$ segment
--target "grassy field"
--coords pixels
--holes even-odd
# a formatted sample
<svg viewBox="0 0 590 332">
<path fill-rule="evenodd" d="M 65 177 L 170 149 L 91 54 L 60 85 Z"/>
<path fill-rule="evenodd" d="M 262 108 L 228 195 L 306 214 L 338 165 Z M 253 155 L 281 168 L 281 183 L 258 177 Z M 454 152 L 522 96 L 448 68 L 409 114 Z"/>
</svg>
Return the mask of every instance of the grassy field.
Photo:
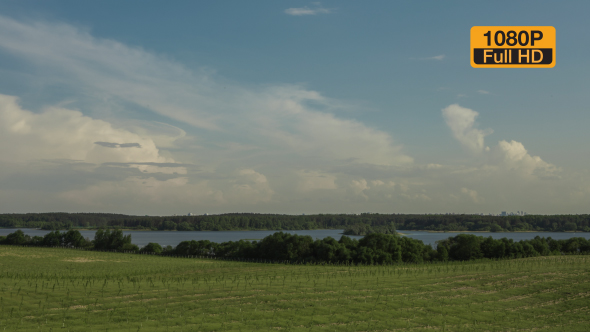
<svg viewBox="0 0 590 332">
<path fill-rule="evenodd" d="M 327 331 L 586 331 L 590 328 L 590 256 L 563 256 L 515 260 L 423 265 L 378 266 L 311 266 L 233 262 L 188 258 L 173 258 L 113 253 L 89 252 L 65 249 L 0 246 L 0 331 L 239 331 L 262 330 Z"/>
</svg>

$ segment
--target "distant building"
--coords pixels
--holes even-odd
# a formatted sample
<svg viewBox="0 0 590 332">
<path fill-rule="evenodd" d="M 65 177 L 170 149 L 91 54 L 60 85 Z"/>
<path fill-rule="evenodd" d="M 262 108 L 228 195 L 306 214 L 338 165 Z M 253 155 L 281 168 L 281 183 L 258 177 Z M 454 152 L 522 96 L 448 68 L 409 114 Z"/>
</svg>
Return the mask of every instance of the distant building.
<svg viewBox="0 0 590 332">
<path fill-rule="evenodd" d="M 506 211 L 502 211 L 501 214 L 501 216 L 507 216 L 507 212 Z"/>
</svg>

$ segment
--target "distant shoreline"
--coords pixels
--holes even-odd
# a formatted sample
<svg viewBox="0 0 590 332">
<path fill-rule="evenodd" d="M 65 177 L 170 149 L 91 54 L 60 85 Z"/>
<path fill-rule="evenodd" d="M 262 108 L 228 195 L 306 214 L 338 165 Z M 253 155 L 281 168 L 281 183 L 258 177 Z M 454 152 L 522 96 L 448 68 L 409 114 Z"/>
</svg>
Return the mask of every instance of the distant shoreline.
<svg viewBox="0 0 590 332">
<path fill-rule="evenodd" d="M 444 231 L 424 230 L 404 230 L 402 231 L 409 232 L 416 231 L 432 233 L 586 233 L 588 232 L 580 231 L 539 231 L 535 230 L 523 231 L 500 231 L 496 232 L 488 231 L 468 231 L 470 230 L 464 231 Z"/>
<path fill-rule="evenodd" d="M 249 229 L 227 230 L 191 230 L 187 231 L 175 230 L 160 230 L 127 228 L 107 227 L 104 229 L 119 229 L 123 231 L 161 232 L 238 232 L 273 231 L 277 232 L 300 231 L 311 231 L 345 229 L 339 228 L 305 229 L 291 229 L 287 230 L 283 229 Z M 447 231 L 425 230 L 414 229 L 410 230 L 405 230 L 397 231 L 397 234 L 405 236 L 405 232 L 412 232 L 443 233 L 588 233 L 583 231 L 539 231 L 535 230 L 521 231 L 500 231 L 496 232 L 488 231 Z M 55 231 L 45 229 L 29 227 L 0 227 L 0 229 L 28 229 L 48 231 Z M 71 230 L 86 231 L 95 231 L 102 228 L 77 228 L 75 227 Z M 54 229 L 61 231 L 66 231 L 69 229 Z M 351 235 L 354 236 L 361 236 L 359 235 Z M 344 235 L 346 234 L 340 233 L 338 233 Z"/>
<path fill-rule="evenodd" d="M 101 229 L 115 229 L 123 231 L 133 231 L 156 232 L 245 232 L 268 231 L 282 232 L 297 231 L 302 231 L 343 230 L 345 230 L 341 228 L 311 229 L 287 229 L 289 230 L 281 229 L 249 229 L 227 230 L 191 230 L 187 231 L 175 230 L 163 230 L 141 229 L 127 228 L 107 227 L 102 228 L 71 228 L 72 230 L 85 231 L 95 231 Z M 27 229 L 47 231 L 67 231 L 70 229 L 58 229 L 50 230 L 38 228 L 28 227 L 0 227 L 0 229 Z"/>
<path fill-rule="evenodd" d="M 254 230 L 294 230 L 345 229 L 348 234 L 362 234 L 374 232 L 391 233 L 396 229 L 403 230 L 414 230 L 418 228 L 428 232 L 448 232 L 454 229 L 463 230 L 457 232 L 480 232 L 485 231 L 508 232 L 563 231 L 590 232 L 590 214 L 580 215 L 537 215 L 515 216 L 445 215 L 391 214 L 364 213 L 360 214 L 335 214 L 293 215 L 247 213 L 232 213 L 216 215 L 178 216 L 157 217 L 153 216 L 136 216 L 102 213 L 39 213 L 37 214 L 0 214 L 0 227 L 23 227 L 49 230 L 54 229 L 69 229 L 90 230 L 106 227 L 128 231 L 171 230 L 189 231 Z"/>
</svg>

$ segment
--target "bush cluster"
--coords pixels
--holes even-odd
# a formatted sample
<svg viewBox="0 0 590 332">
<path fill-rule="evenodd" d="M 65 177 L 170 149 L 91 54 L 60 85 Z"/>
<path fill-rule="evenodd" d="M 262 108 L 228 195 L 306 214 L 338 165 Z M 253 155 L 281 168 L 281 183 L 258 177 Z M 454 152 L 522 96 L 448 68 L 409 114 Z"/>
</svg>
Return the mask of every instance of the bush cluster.
<svg viewBox="0 0 590 332">
<path fill-rule="evenodd" d="M 44 246 L 56 246 L 69 247 L 84 248 L 92 246 L 92 243 L 81 235 L 79 231 L 75 230 L 70 230 L 66 232 L 53 231 L 48 233 L 44 236 L 32 236 L 26 235 L 22 230 L 18 230 L 4 237 L 5 236 L 0 236 L 0 244 L 19 245 Z"/>
<path fill-rule="evenodd" d="M 569 254 L 590 254 L 590 241 L 577 237 L 564 240 L 536 237 L 532 240 L 522 240 L 517 242 L 506 238 L 496 240 L 491 237 L 487 238 L 468 234 L 461 234 L 439 242 L 435 251 L 430 245 L 425 245 L 422 241 L 393 234 L 370 233 L 358 241 L 343 235 L 339 241 L 329 237 L 315 241 L 310 237 L 277 232 L 256 243 L 244 240 L 215 243 L 207 240 L 195 241 L 183 241 L 177 247 L 165 250 L 164 254 L 184 256 L 188 255 L 225 257 L 232 258 L 298 262 L 313 261 L 318 262 L 372 264 L 415 263 L 438 261 L 462 261 L 486 258 L 500 259 Z"/>
<path fill-rule="evenodd" d="M 273 261 L 375 264 L 416 263 L 439 261 L 466 261 L 486 258 L 491 259 L 505 259 L 567 254 L 590 254 L 590 240 L 578 237 L 565 240 L 537 237 L 531 240 L 514 241 L 506 238 L 496 240 L 491 237 L 484 237 L 468 234 L 461 234 L 438 242 L 436 250 L 419 240 L 393 234 L 371 233 L 358 240 L 343 235 L 339 241 L 331 237 L 315 240 L 310 236 L 303 236 L 281 232 L 277 232 L 258 241 L 249 241 L 245 240 L 217 243 L 206 240 L 181 242 L 175 247 L 168 246 L 164 249 L 158 243 L 151 243 L 140 249 L 136 245 L 131 243 L 131 235 L 124 236 L 121 230 L 100 229 L 96 233 L 93 242 L 83 238 L 77 230 L 70 230 L 66 232 L 53 231 L 42 237 L 38 236 L 30 237 L 19 230 L 4 237 L 0 237 L 0 244 L 43 246 L 57 246 L 119 251 L 126 251 L 181 256 L 202 256 Z"/>
<path fill-rule="evenodd" d="M 138 246 L 131 243 L 131 235 L 124 236 L 122 230 L 112 230 L 100 229 L 96 232 L 94 240 L 90 240 L 82 236 L 78 230 L 70 230 L 66 232 L 52 231 L 43 236 L 32 236 L 27 235 L 20 229 L 5 236 L 0 236 L 0 244 L 15 245 L 41 246 L 48 247 L 62 247 L 81 248 L 101 250 L 130 251 L 139 251 Z"/>
<path fill-rule="evenodd" d="M 496 259 L 519 258 L 567 254 L 590 254 L 590 241 L 580 237 L 575 237 L 565 240 L 555 240 L 550 237 L 546 238 L 537 236 L 531 240 L 527 240 L 515 241 L 511 239 L 504 238 L 495 240 L 491 237 L 484 237 L 468 234 L 462 234 L 438 242 L 437 248 L 439 252 L 447 252 L 449 259 L 460 261 L 485 258 Z"/>
</svg>

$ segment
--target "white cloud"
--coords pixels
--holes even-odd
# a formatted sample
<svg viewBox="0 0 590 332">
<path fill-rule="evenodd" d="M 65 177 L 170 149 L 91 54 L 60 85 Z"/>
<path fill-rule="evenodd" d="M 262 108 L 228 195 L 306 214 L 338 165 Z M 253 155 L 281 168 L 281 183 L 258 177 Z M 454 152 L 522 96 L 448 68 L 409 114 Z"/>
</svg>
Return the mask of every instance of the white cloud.
<svg viewBox="0 0 590 332">
<path fill-rule="evenodd" d="M 337 185 L 335 184 L 336 176 L 332 174 L 324 173 L 326 172 L 301 170 L 296 172 L 300 179 L 298 183 L 298 189 L 303 192 L 308 192 L 318 190 L 325 190 L 336 189 Z"/>
<path fill-rule="evenodd" d="M 474 152 L 480 152 L 484 150 L 484 137 L 494 132 L 490 129 L 482 130 L 475 128 L 477 127 L 475 120 L 479 114 L 477 112 L 467 108 L 462 107 L 457 104 L 452 104 L 442 110 L 442 113 L 447 125 L 448 125 L 452 132 L 454 137 L 464 146 Z"/>
<path fill-rule="evenodd" d="M 522 143 L 512 140 L 510 142 L 503 140 L 491 150 L 493 160 L 507 170 L 516 171 L 526 175 L 531 175 L 543 177 L 545 178 L 558 176 L 560 169 L 554 165 L 551 164 L 544 161 L 538 156 L 531 156 Z"/>
<path fill-rule="evenodd" d="M 174 159 L 162 156 L 151 138 L 120 129 L 116 129 L 108 122 L 91 118 L 78 111 L 56 108 L 49 108 L 38 114 L 22 109 L 14 96 L 0 95 L 0 162 L 3 167 L 0 173 L 0 180 L 16 175 L 32 181 L 57 175 L 65 179 L 78 176 L 95 178 L 89 186 L 82 182 L 75 186 L 83 188 L 71 189 L 52 196 L 63 201 L 55 204 L 76 204 L 91 209 L 99 208 L 120 209 L 122 204 L 129 205 L 136 209 L 141 206 L 149 209 L 149 204 L 161 207 L 167 204 L 174 206 L 182 205 L 215 206 L 225 207 L 242 205 L 247 206 L 270 201 L 274 193 L 264 175 L 251 169 L 241 169 L 227 174 L 218 179 L 208 180 L 200 179 L 194 174 L 190 174 L 186 166 L 176 163 Z M 56 175 L 53 165 L 45 160 L 71 161 L 80 166 L 72 169 L 65 168 Z M 132 171 L 120 179 L 119 175 L 127 169 Z M 167 177 L 157 179 L 156 174 Z"/>
<path fill-rule="evenodd" d="M 57 86 L 66 92 L 67 106 L 23 109 L 14 97 L 0 95 L 0 208 L 4 211 L 106 211 L 145 214 L 245 211 L 289 213 L 314 212 L 441 212 L 461 211 L 465 207 L 496 212 L 518 204 L 518 210 L 558 212 L 573 206 L 583 211 L 590 193 L 590 176 L 586 174 L 563 176 L 559 168 L 530 153 L 521 142 L 503 140 L 490 150 L 483 140 L 492 131 L 479 129 L 476 120 L 479 113 L 455 104 L 441 111 L 454 137 L 475 155 L 463 165 L 445 165 L 435 159 L 419 166 L 388 133 L 339 114 L 338 109 L 351 106 L 298 85 L 247 86 L 218 77 L 210 71 L 190 70 L 169 59 L 114 41 L 95 38 L 83 30 L 64 24 L 24 23 L 0 16 L 0 50 L 25 64 L 21 78 L 32 76 L 30 97 L 38 85 Z M 136 107 L 134 118 L 157 115 L 157 121 L 140 121 L 126 118 L 127 107 Z"/>
<path fill-rule="evenodd" d="M 349 191 L 349 201 L 363 202 L 375 204 L 375 203 L 390 202 L 400 198 L 400 194 L 396 192 L 396 183 L 389 179 L 382 179 L 368 180 L 364 178 L 351 179 L 347 184 L 347 188 Z"/>
<path fill-rule="evenodd" d="M 475 152 L 485 152 L 488 159 L 488 166 L 499 167 L 505 170 L 517 171 L 521 174 L 526 175 L 533 175 L 543 177 L 551 177 L 555 176 L 561 170 L 554 165 L 544 161 L 538 156 L 531 156 L 527 151 L 522 143 L 512 140 L 509 142 L 505 140 L 500 141 L 494 148 L 484 147 L 484 140 L 485 136 L 493 132 L 491 129 L 481 130 L 476 128 L 475 120 L 479 114 L 472 110 L 453 104 L 442 110 L 443 116 L 447 124 L 453 133 L 454 137 L 462 144 Z"/>
<path fill-rule="evenodd" d="M 85 188 L 72 190 L 61 193 L 58 197 L 66 201 L 91 208 L 120 209 L 121 200 L 131 205 L 136 211 L 142 208 L 152 212 L 154 204 L 161 209 L 165 206 L 172 211 L 179 209 L 194 208 L 202 211 L 206 209 L 229 209 L 233 207 L 241 207 L 246 209 L 257 204 L 269 202 L 274 193 L 264 175 L 251 169 L 244 169 L 233 172 L 230 180 L 205 180 L 193 181 L 188 177 L 184 176 L 172 178 L 167 180 L 160 180 L 153 177 L 144 178 L 138 177 L 129 177 L 122 181 L 103 181 Z"/>
<path fill-rule="evenodd" d="M 315 3 L 315 8 L 310 8 L 306 6 L 298 8 L 289 8 L 284 11 L 286 14 L 294 16 L 313 15 L 324 14 L 328 14 L 334 11 L 331 9 L 321 7 L 319 3 Z"/>
<path fill-rule="evenodd" d="M 0 47 L 37 66 L 38 70 L 36 75 L 45 77 L 47 82 L 71 82 L 68 88 L 78 97 L 90 95 L 89 99 L 80 101 L 81 106 L 98 104 L 106 99 L 112 103 L 133 104 L 194 128 L 189 134 L 183 132 L 173 139 L 187 139 L 189 135 L 198 133 L 201 145 L 211 141 L 216 145 L 237 143 L 251 145 L 271 153 L 283 154 L 288 152 L 298 160 L 302 157 L 318 158 L 328 162 L 336 160 L 347 160 L 363 163 L 394 165 L 411 163 L 412 159 L 403 153 L 401 145 L 395 144 L 387 133 L 373 129 L 357 121 L 335 116 L 333 111 L 339 108 L 342 103 L 325 97 L 316 92 L 294 85 L 279 85 L 264 87 L 245 87 L 207 72 L 194 72 L 174 62 L 155 55 L 138 48 L 129 47 L 115 41 L 94 38 L 86 32 L 68 25 L 40 23 L 26 24 L 0 16 Z M 153 137 L 163 147 L 170 147 L 172 143 Z M 206 155 L 218 154 L 218 151 L 205 151 Z M 129 129 L 140 134 L 146 131 Z"/>
<path fill-rule="evenodd" d="M 439 55 L 428 58 L 426 59 L 436 60 L 440 61 L 444 59 L 446 57 L 444 56 L 446 55 L 443 54 Z"/>
<path fill-rule="evenodd" d="M 17 196 L 0 189 L 0 197 L 14 197 L 0 204 L 0 208 L 14 209 L 14 202 L 23 202 L 37 190 L 46 191 L 56 190 L 55 181 L 45 181 L 51 177 L 67 179 L 66 191 L 46 197 L 47 206 L 87 210 L 102 206 L 118 212 L 144 213 L 143 208 L 155 212 L 189 205 L 210 206 L 221 211 L 247 209 L 252 206 L 292 201 L 301 193 L 314 193 L 321 189 L 339 190 L 338 180 L 343 184 L 352 176 L 326 171 L 336 166 L 357 167 L 380 165 L 384 167 L 406 167 L 414 162 L 387 133 L 370 127 L 358 121 L 337 116 L 337 110 L 351 106 L 297 85 L 247 86 L 218 77 L 210 71 L 190 70 L 170 60 L 115 41 L 95 38 L 85 31 L 69 25 L 45 23 L 25 23 L 0 16 L 0 51 L 14 56 L 26 64 L 35 80 L 31 85 L 59 86 L 65 92 L 68 107 L 42 107 L 41 113 L 22 110 L 14 97 L 2 96 L 0 103 L 1 131 L 0 184 L 5 178 L 13 187 L 34 188 Z M 126 108 L 135 106 L 137 112 L 153 112 L 159 116 L 158 121 L 134 120 L 125 117 Z M 76 171 L 60 170 L 50 163 L 31 164 L 41 160 L 62 160 Z M 329 201 L 336 203 L 347 195 L 345 188 Z M 315 170 L 299 174 L 303 168 Z"/>
<path fill-rule="evenodd" d="M 120 129 L 115 129 L 109 122 L 90 118 L 77 111 L 60 108 L 48 108 L 40 114 L 21 109 L 15 97 L 0 94 L 0 151 L 0 161 L 21 162 L 43 159 L 68 159 L 98 164 L 109 162 L 127 163 L 132 162 L 153 162 L 157 163 L 174 162 L 174 160 L 161 156 L 154 142 L 148 137 L 142 136 Z"/>
<path fill-rule="evenodd" d="M 366 200 L 370 198 L 366 195 L 365 191 L 370 189 L 366 180 L 365 179 L 362 179 L 358 180 L 352 180 L 350 186 L 355 194 L 361 196 Z"/>
<path fill-rule="evenodd" d="M 251 169 L 243 169 L 238 171 L 230 189 L 224 192 L 224 197 L 226 203 L 241 204 L 256 204 L 260 202 L 266 202 L 270 201 L 274 193 L 274 192 L 270 187 L 268 182 L 266 176 Z"/>
<path fill-rule="evenodd" d="M 481 94 L 490 94 L 490 92 L 485 90 L 478 90 L 477 92 Z"/>
<path fill-rule="evenodd" d="M 118 126 L 122 129 L 132 132 L 144 137 L 150 137 L 159 148 L 177 148 L 179 142 L 188 137 L 186 131 L 172 125 L 156 121 L 134 120 L 123 120 L 119 119 L 116 124 Z"/>
<path fill-rule="evenodd" d="M 472 190 L 464 187 L 460 189 L 462 193 L 467 195 L 474 203 L 480 203 L 482 199 L 479 196 L 477 192 L 478 191 Z"/>
</svg>

